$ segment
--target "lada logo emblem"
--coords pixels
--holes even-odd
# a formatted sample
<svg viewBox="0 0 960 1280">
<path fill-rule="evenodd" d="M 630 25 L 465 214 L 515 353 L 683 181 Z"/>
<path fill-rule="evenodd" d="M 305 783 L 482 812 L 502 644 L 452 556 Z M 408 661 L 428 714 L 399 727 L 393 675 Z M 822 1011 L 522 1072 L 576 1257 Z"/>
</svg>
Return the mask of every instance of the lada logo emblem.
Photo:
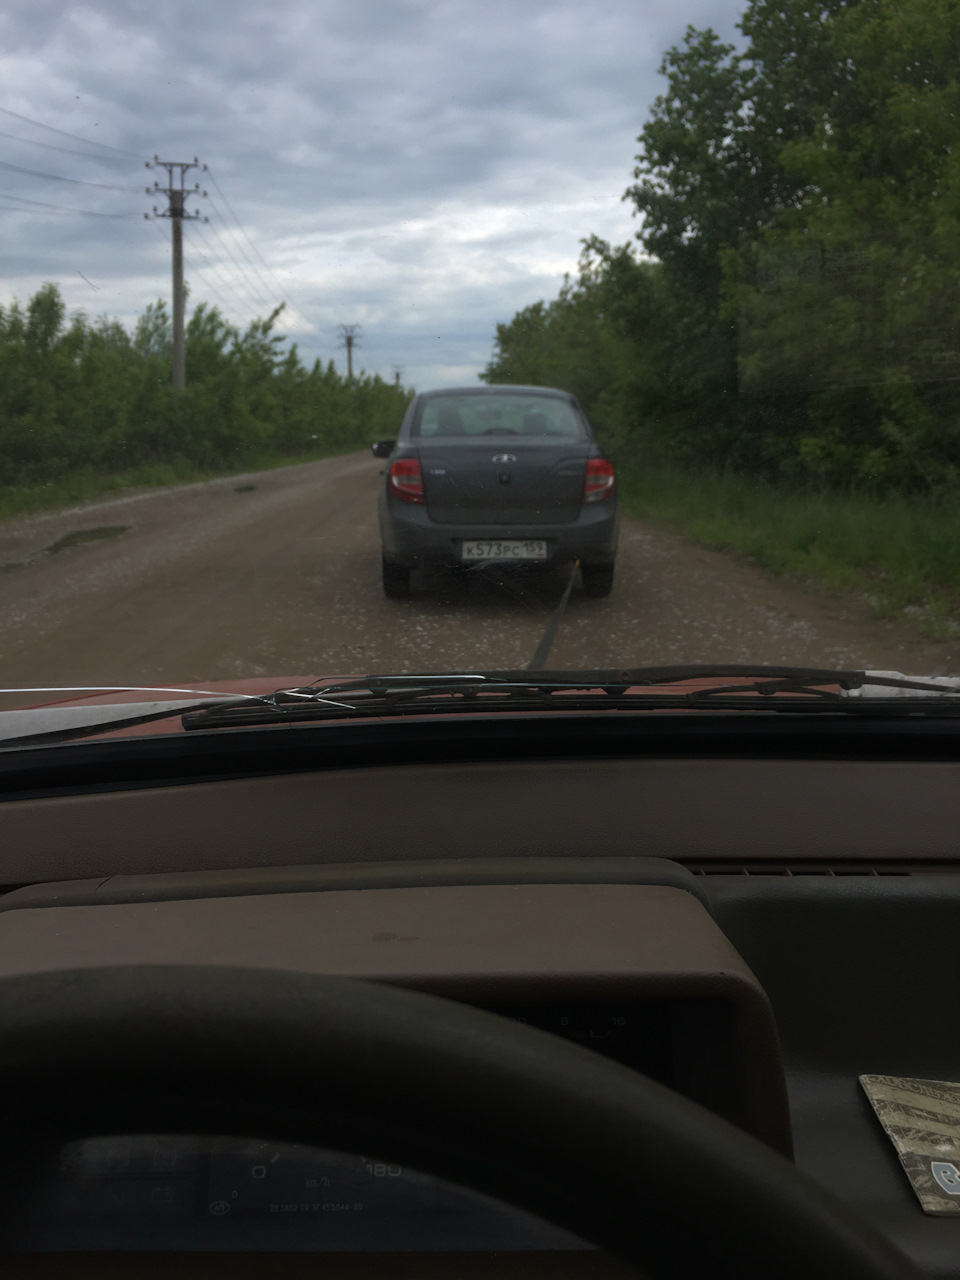
<svg viewBox="0 0 960 1280">
<path fill-rule="evenodd" d="M 496 454 L 492 459 L 492 462 L 496 464 L 508 464 L 515 463 L 517 460 L 515 456 L 507 453 Z"/>
</svg>

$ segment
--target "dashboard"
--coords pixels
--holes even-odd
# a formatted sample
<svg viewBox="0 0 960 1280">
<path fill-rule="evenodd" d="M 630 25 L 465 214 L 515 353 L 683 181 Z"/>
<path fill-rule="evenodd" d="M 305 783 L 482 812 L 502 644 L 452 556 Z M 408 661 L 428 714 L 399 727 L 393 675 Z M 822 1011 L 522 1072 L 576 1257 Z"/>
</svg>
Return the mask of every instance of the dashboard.
<svg viewBox="0 0 960 1280">
<path fill-rule="evenodd" d="M 783 1068 L 772 1010 L 760 986 L 717 927 L 698 895 L 668 882 L 684 872 L 653 866 L 644 878 L 668 883 L 437 885 L 356 890 L 320 888 L 281 892 L 275 877 L 255 876 L 231 897 L 209 896 L 209 878 L 198 874 L 191 886 L 143 876 L 113 888 L 101 882 L 29 886 L 0 899 L 0 972 L 7 974 L 164 962 L 277 968 L 385 982 L 447 996 L 591 1048 L 701 1103 L 788 1154 L 791 1144 Z M 39 1167 L 5 1234 L 11 1251 L 339 1253 L 587 1251 L 584 1241 L 515 1209 L 368 1154 L 349 1155 L 213 1135 L 93 1135 L 53 1152 Z"/>
<path fill-rule="evenodd" d="M 367 1156 L 238 1138 L 161 1134 L 103 1137 L 66 1144 L 38 1176 L 8 1244 L 13 1251 L 179 1252 L 430 1252 L 586 1250 L 591 1247 L 570 1234 L 483 1195 L 393 1163 Z"/>
<path fill-rule="evenodd" d="M 949 992 L 960 913 L 960 853 L 955 816 L 960 766 L 949 754 L 886 746 L 881 757 L 844 760 L 708 757 L 609 760 L 415 763 L 384 768 L 330 768 L 247 778 L 21 793 L 0 804 L 0 976 L 122 965 L 231 965 L 360 979 L 439 995 L 534 1026 L 620 1061 L 700 1103 L 788 1157 L 888 1235 L 931 1277 L 960 1277 L 960 1220 L 925 1216 L 857 1082 L 863 1072 L 960 1080 L 960 1032 Z M 400 1259 L 397 1275 L 455 1274 L 451 1260 L 489 1256 L 505 1275 L 570 1275 L 625 1275 L 572 1235 L 478 1194 L 379 1159 L 376 1152 L 350 1153 L 267 1143 L 260 1134 L 88 1133 L 50 1155 L 28 1187 L 5 1248 L 50 1275 L 56 1258 L 160 1257 L 204 1259 L 212 1276 L 217 1258 L 259 1257 L 272 1275 L 270 1259 L 331 1256 L 340 1268 L 353 1255 Z M 404 1259 L 418 1258 L 426 1269 L 407 1272 Z"/>
<path fill-rule="evenodd" d="M 591 1246 L 571 1234 L 482 1194 L 376 1157 L 233 1137 L 162 1133 L 105 1136 L 67 1143 L 38 1165 L 29 1194 L 6 1229 L 8 1247 L 14 1251 L 328 1252 L 589 1250 Z M 745 1120 L 735 1010 L 723 999 L 621 999 L 528 1006 L 514 1001 L 488 1005 L 489 1011 L 589 1047 L 737 1120 Z"/>
</svg>

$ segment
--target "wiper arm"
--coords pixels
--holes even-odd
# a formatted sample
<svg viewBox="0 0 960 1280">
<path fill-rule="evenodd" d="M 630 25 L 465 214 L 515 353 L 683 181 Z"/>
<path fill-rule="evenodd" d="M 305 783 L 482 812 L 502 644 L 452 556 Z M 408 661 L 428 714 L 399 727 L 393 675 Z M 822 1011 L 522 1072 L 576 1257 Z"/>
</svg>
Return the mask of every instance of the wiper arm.
<svg viewBox="0 0 960 1280">
<path fill-rule="evenodd" d="M 371 675 L 329 684 L 278 690 L 254 703 L 219 705 L 183 715 L 183 728 L 191 730 L 321 719 L 368 718 L 406 714 L 453 714 L 550 709 L 558 711 L 606 710 L 695 709 L 719 708 L 754 711 L 836 711 L 847 713 L 887 710 L 885 698 L 870 697 L 865 705 L 855 699 L 866 690 L 890 691 L 896 713 L 914 709 L 912 698 L 944 698 L 936 710 L 960 715 L 960 705 L 947 701 L 960 695 L 960 680 L 940 678 L 919 679 L 895 673 L 809 668 L 705 664 L 564 672 L 507 671 Z M 708 679 L 733 680 L 738 682 L 671 693 L 669 685 Z M 933 713 L 934 708 L 928 700 L 921 709 Z"/>
</svg>

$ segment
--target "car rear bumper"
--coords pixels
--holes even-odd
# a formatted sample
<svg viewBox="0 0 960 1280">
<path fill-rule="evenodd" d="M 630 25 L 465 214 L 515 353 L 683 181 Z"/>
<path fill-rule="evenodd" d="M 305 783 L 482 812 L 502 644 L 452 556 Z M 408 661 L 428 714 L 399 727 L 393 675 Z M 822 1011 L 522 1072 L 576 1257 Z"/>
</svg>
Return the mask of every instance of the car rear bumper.
<svg viewBox="0 0 960 1280">
<path fill-rule="evenodd" d="M 547 545 L 547 559 L 531 563 L 559 564 L 579 559 L 586 564 L 597 565 L 611 563 L 615 557 L 619 530 L 619 510 L 616 500 L 608 500 L 582 509 L 576 521 L 562 524 L 497 524 L 439 524 L 430 519 L 424 506 L 384 499 L 380 507 L 380 528 L 384 555 L 389 559 L 410 568 L 427 565 L 453 567 L 463 564 L 460 547 L 464 540 L 543 539 Z"/>
</svg>

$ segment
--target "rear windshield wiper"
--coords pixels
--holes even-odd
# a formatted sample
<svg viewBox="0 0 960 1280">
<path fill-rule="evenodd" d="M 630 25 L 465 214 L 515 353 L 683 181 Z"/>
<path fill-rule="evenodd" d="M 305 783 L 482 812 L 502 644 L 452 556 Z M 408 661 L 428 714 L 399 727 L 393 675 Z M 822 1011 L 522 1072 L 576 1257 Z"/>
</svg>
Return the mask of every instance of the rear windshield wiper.
<svg viewBox="0 0 960 1280">
<path fill-rule="evenodd" d="M 726 665 L 687 665 L 565 672 L 497 671 L 492 672 L 377 675 L 278 691 L 270 695 L 188 712 L 182 718 L 183 728 L 193 730 L 319 719 L 330 720 L 396 716 L 535 711 L 659 710 L 686 709 L 797 712 L 928 714 L 960 715 L 960 679 L 949 677 L 914 678 L 897 673 L 790 667 Z M 720 681 L 695 688 L 671 688 L 698 681 Z"/>
</svg>

